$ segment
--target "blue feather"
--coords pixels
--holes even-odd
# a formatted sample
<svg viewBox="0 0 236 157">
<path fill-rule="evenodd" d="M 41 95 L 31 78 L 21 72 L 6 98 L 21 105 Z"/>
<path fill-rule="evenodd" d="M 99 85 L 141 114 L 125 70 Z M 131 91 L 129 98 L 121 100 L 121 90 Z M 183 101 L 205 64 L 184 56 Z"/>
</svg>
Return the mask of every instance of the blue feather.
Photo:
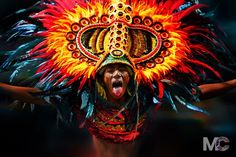
<svg viewBox="0 0 236 157">
<path fill-rule="evenodd" d="M 15 60 L 20 56 L 27 53 L 32 47 L 39 43 L 42 39 L 36 39 L 32 41 L 21 45 L 16 49 L 12 51 L 7 51 L 6 50 L 5 55 L 9 55 L 9 56 L 6 60 L 1 66 L 0 68 L 4 68 L 3 69 L 7 68 L 11 65 L 14 60 Z"/>
<path fill-rule="evenodd" d="M 168 92 L 164 92 L 165 95 L 168 99 L 173 109 L 177 112 L 178 112 L 175 104 L 169 91 Z"/>
<path fill-rule="evenodd" d="M 22 13 L 28 10 L 25 9 L 21 9 L 17 11 L 14 13 L 18 14 Z"/>
<path fill-rule="evenodd" d="M 192 3 L 190 2 L 188 2 L 182 5 L 178 8 L 178 11 L 180 11 L 184 10 L 192 5 Z"/>
<path fill-rule="evenodd" d="M 89 99 L 89 95 L 87 91 L 83 91 L 81 95 L 82 102 L 81 105 L 80 109 L 85 109 L 87 107 Z"/>
<path fill-rule="evenodd" d="M 176 100 L 182 104 L 183 105 L 187 107 L 187 108 L 192 110 L 195 111 L 201 112 L 205 114 L 209 115 L 209 113 L 203 109 L 200 108 L 190 103 L 185 101 L 185 99 L 181 97 L 175 96 Z"/>
<path fill-rule="evenodd" d="M 92 116 L 94 108 L 94 105 L 93 104 L 89 102 L 88 108 L 87 109 L 86 118 L 90 118 Z"/>
<path fill-rule="evenodd" d="M 155 104 L 159 104 L 160 102 L 157 98 L 153 97 L 153 103 Z"/>
<path fill-rule="evenodd" d="M 67 78 L 65 79 L 56 86 L 60 88 L 63 87 L 68 83 L 69 79 Z"/>
<path fill-rule="evenodd" d="M 11 83 L 15 80 L 13 79 L 16 79 L 20 74 L 25 72 L 26 69 L 27 72 L 31 72 L 29 71 L 34 69 L 27 69 L 26 66 L 30 65 L 36 62 L 37 61 L 39 60 L 37 59 L 34 59 L 30 60 L 16 64 L 12 67 L 17 67 L 13 72 L 10 77 L 9 80 Z"/>
<path fill-rule="evenodd" d="M 209 115 L 209 112 L 205 111 L 205 110 L 200 108 L 196 106 L 191 104 L 192 103 L 186 103 L 186 107 L 192 110 L 204 113 L 204 114 Z"/>
<path fill-rule="evenodd" d="M 9 41 L 13 38 L 22 36 L 26 37 L 32 35 L 35 31 L 37 27 L 36 25 L 32 24 L 25 23 L 25 21 L 20 21 L 18 25 L 8 32 L 7 33 L 6 35 L 9 36 L 7 40 L 8 41 Z"/>
</svg>

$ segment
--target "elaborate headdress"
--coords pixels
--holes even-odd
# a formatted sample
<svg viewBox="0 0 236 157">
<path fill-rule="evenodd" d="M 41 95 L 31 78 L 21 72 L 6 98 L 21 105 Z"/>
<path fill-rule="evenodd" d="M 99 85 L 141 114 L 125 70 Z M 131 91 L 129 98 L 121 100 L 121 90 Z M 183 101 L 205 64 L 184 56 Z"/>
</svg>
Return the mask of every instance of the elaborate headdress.
<svg viewBox="0 0 236 157">
<path fill-rule="evenodd" d="M 20 23 L 16 26 L 15 30 L 25 32 L 27 37 L 33 34 L 33 37 L 38 38 L 26 46 L 26 54 L 21 53 L 16 62 L 24 68 L 26 62 L 40 61 L 34 78 L 41 77 L 35 86 L 47 91 L 57 88 L 62 89 L 69 89 L 75 85 L 82 100 L 79 110 L 85 111 L 85 117 L 91 119 L 94 111 L 94 106 L 97 102 L 95 90 L 91 84 L 95 79 L 96 73 L 103 67 L 109 64 L 120 63 L 128 65 L 134 73 L 134 79 L 137 85 L 135 92 L 132 98 L 135 98 L 135 104 L 132 100 L 128 102 L 124 109 L 116 114 L 112 111 L 113 115 L 118 116 L 128 107 L 136 108 L 137 117 L 134 120 L 132 116 L 121 117 L 126 120 L 130 118 L 132 122 L 137 123 L 135 127 L 130 130 L 126 128 L 122 130 L 119 122 L 113 121 L 118 129 L 110 128 L 103 130 L 96 126 L 95 129 L 91 129 L 94 134 L 98 134 L 102 138 L 119 142 L 129 141 L 137 136 L 137 131 L 143 123 L 139 114 L 144 112 L 151 105 L 160 105 L 162 101 L 171 104 L 173 109 L 177 110 L 176 103 L 182 104 L 191 109 L 204 112 L 205 111 L 189 103 L 189 101 L 198 101 L 198 92 L 197 85 L 207 73 L 211 76 L 214 75 L 220 78 L 220 74 L 212 67 L 217 65 L 219 61 L 214 53 L 216 53 L 224 49 L 221 42 L 217 37 L 214 32 L 215 27 L 203 16 L 198 14 L 196 10 L 206 5 L 196 4 L 192 1 L 178 0 L 140 0 L 92 0 L 88 1 L 74 0 L 48 0 L 43 3 L 42 11 L 30 15 L 31 19 L 36 19 L 42 23 L 43 27 L 31 24 L 25 21 Z M 5 68 L 14 62 L 12 57 L 1 66 Z M 11 80 L 18 76 L 19 71 L 16 67 L 16 71 L 12 73 Z M 103 122 L 106 115 L 99 117 L 99 112 L 94 112 Z M 124 137 L 116 139 L 119 131 L 119 137 L 124 136 Z M 95 126 L 91 120 L 89 124 Z"/>
<path fill-rule="evenodd" d="M 204 6 L 200 4 L 193 5 L 184 9 L 178 8 L 186 1 L 182 0 L 177 2 L 170 0 L 158 3 L 155 1 L 127 1 L 115 0 L 101 1 L 97 0 L 91 1 L 82 1 L 78 0 L 66 1 L 55 0 L 54 3 L 45 4 L 46 8 L 42 11 L 32 16 L 42 22 L 46 30 L 37 34 L 46 38 L 32 50 L 29 54 L 42 53 L 36 56 L 49 59 L 38 69 L 39 73 L 43 71 L 42 83 L 44 84 L 53 80 L 46 78 L 53 76 L 54 79 L 58 78 L 56 84 L 59 84 L 67 78 L 70 78 L 69 85 L 81 78 L 81 88 L 88 78 L 94 77 L 99 67 L 105 63 L 107 58 L 114 58 L 114 62 L 120 62 L 130 64 L 135 72 L 135 77 L 138 83 L 142 82 L 151 84 L 154 81 L 158 82 L 174 71 L 182 72 L 188 75 L 192 75 L 196 81 L 197 77 L 196 72 L 191 66 L 192 63 L 210 70 L 218 76 L 220 75 L 208 65 L 194 57 L 194 55 L 207 55 L 212 58 L 216 59 L 216 56 L 211 52 L 211 48 L 204 43 L 194 42 L 192 37 L 197 36 L 217 45 L 217 39 L 213 40 L 215 37 L 214 33 L 204 24 L 194 21 L 191 23 L 185 23 L 185 19 L 197 9 Z"/>
</svg>

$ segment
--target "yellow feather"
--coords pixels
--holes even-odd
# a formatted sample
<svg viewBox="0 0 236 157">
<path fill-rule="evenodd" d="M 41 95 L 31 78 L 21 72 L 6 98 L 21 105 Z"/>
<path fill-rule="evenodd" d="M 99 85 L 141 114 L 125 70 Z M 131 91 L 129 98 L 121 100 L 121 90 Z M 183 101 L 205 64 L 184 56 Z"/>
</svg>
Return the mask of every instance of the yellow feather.
<svg viewBox="0 0 236 157">
<path fill-rule="evenodd" d="M 97 81 L 96 80 L 96 85 L 99 95 L 103 97 L 105 99 L 107 99 L 105 90 L 104 89 L 102 85 L 99 85 L 101 84 Z"/>
</svg>

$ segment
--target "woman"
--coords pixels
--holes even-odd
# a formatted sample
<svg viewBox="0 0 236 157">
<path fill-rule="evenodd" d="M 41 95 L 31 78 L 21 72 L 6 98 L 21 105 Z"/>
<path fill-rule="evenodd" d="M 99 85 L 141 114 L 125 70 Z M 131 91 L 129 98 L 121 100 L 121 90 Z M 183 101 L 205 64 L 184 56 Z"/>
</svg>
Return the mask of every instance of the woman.
<svg viewBox="0 0 236 157">
<path fill-rule="evenodd" d="M 28 103 L 39 104 L 54 104 L 66 115 L 61 115 L 62 119 L 67 122 L 74 113 L 79 123 L 79 127 L 86 127 L 94 136 L 94 142 L 98 149 L 98 154 L 103 157 L 113 155 L 121 156 L 120 152 L 127 148 L 127 155 L 131 156 L 133 144 L 124 145 L 119 143 L 131 143 L 142 134 L 148 109 L 152 108 L 157 109 L 162 104 L 169 104 L 176 112 L 179 104 L 198 112 L 208 112 L 190 103 L 206 97 L 231 89 L 235 87 L 235 80 L 223 82 L 220 73 L 213 69 L 222 67 L 217 56 L 226 50 L 220 39 L 215 35 L 216 27 L 202 14 L 195 11 L 204 6 L 190 1 L 182 1 L 176 2 L 169 0 L 159 2 L 153 1 L 127 1 L 123 0 L 93 1 L 86 2 L 78 0 L 70 1 L 49 0 L 42 5 L 37 5 L 29 9 L 30 14 L 29 20 L 20 22 L 10 31 L 2 36 L 7 39 L 7 44 L 14 45 L 13 51 L 2 53 L 6 59 L 1 66 L 2 71 L 1 78 L 7 83 L 13 85 L 1 84 L 2 94 L 7 93 L 13 99 Z M 218 83 L 208 84 L 210 82 L 222 82 Z M 18 38 L 19 43 L 13 41 Z M 103 154 L 106 149 L 107 153 Z"/>
</svg>

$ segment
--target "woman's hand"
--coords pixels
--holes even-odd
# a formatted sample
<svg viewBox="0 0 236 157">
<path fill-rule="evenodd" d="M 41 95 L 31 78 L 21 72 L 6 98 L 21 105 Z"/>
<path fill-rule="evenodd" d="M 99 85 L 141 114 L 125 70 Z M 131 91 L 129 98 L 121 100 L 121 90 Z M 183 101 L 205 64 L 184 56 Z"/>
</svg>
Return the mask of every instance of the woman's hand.
<svg viewBox="0 0 236 157">
<path fill-rule="evenodd" d="M 201 93 L 200 97 L 202 98 L 200 99 L 205 99 L 213 97 L 224 93 L 235 88 L 236 88 L 236 79 L 232 79 L 234 80 L 231 80 L 224 82 L 219 83 L 205 84 L 199 86 Z"/>
<path fill-rule="evenodd" d="M 32 93 L 37 93 L 42 91 L 40 90 L 35 88 L 27 87 L 14 86 L 3 83 L 0 83 L 0 96 L 3 95 L 9 96 L 11 99 L 20 101 L 25 103 L 41 105 L 49 104 L 41 98 L 38 97 L 33 95 Z"/>
</svg>

